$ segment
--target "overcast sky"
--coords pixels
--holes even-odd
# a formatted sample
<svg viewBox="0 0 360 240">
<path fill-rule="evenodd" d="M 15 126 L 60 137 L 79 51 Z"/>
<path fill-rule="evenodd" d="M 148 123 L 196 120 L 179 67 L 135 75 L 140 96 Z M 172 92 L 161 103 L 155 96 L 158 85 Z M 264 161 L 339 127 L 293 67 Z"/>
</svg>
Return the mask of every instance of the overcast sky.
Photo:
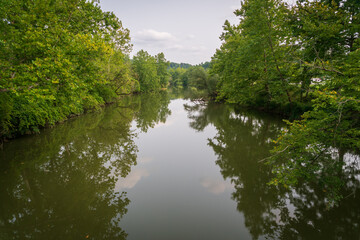
<svg viewBox="0 0 360 240">
<path fill-rule="evenodd" d="M 234 10 L 240 7 L 240 0 L 183 0 L 179 1 L 171 0 L 100 0 L 100 4 L 103 10 L 108 11 L 113 11 L 123 23 L 123 26 L 130 30 L 133 47 L 132 55 L 141 49 L 147 50 L 152 56 L 163 51 L 167 60 L 180 63 L 181 62 L 193 64 L 198 64 L 202 62 L 210 61 L 211 57 L 220 46 L 221 42 L 219 38 L 222 32 L 222 26 L 227 18 L 231 23 L 239 23 L 233 12 Z"/>
</svg>

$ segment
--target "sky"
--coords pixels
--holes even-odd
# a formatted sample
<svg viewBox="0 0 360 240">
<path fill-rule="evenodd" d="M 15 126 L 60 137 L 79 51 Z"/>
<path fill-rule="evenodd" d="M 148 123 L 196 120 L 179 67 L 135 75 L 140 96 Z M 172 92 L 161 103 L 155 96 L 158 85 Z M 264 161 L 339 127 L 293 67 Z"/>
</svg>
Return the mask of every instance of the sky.
<svg viewBox="0 0 360 240">
<path fill-rule="evenodd" d="M 122 22 L 124 27 L 129 29 L 133 46 L 132 56 L 142 49 L 153 55 L 163 52 L 167 60 L 173 62 L 182 63 L 199 64 L 203 62 L 210 61 L 216 50 L 221 44 L 220 37 L 225 20 L 229 20 L 233 24 L 240 22 L 233 13 L 235 9 L 240 8 L 240 0 L 183 0 L 179 1 L 171 0 L 100 0 L 100 6 L 105 11 L 112 11 Z"/>
</svg>

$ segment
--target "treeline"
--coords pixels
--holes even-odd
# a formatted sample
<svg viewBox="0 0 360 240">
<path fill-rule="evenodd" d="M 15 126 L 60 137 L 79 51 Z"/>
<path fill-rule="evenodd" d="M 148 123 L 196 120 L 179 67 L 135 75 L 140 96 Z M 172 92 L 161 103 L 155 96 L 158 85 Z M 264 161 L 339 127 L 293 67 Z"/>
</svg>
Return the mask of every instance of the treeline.
<svg viewBox="0 0 360 240">
<path fill-rule="evenodd" d="M 240 24 L 232 25 L 226 20 L 221 38 L 223 42 L 213 57 L 211 72 L 219 75 L 218 98 L 225 101 L 274 111 L 295 117 L 304 112 L 302 119 L 289 124 L 289 130 L 284 132 L 277 141 L 274 155 L 268 162 L 274 165 L 276 175 L 273 184 L 281 183 L 285 186 L 296 185 L 299 179 L 305 179 L 317 182 L 327 192 L 332 200 L 337 199 L 341 196 L 339 192 L 343 183 L 338 178 L 345 163 L 344 156 L 347 151 L 360 152 L 360 43 L 359 39 L 360 25 L 360 2 L 356 0 L 299 0 L 292 6 L 279 0 L 245 0 L 235 13 L 240 19 Z"/>
<path fill-rule="evenodd" d="M 174 68 L 172 69 L 180 68 L 187 69 L 191 67 L 192 67 L 192 65 L 187 63 L 178 63 L 170 62 L 169 68 Z"/>
<path fill-rule="evenodd" d="M 166 88 L 168 84 L 169 79 L 167 70 L 169 63 L 165 58 L 164 54 L 160 53 L 155 56 L 152 56 L 144 50 L 140 50 L 133 58 L 132 63 L 136 79 L 138 79 L 139 83 L 139 92 L 147 92 L 157 90 L 161 88 Z"/>
<path fill-rule="evenodd" d="M 171 68 L 175 69 L 180 68 L 187 69 L 193 67 L 193 65 L 186 63 L 178 63 L 170 62 L 169 68 Z M 205 69 L 208 69 L 210 66 L 210 62 L 204 62 L 206 63 L 202 63 L 198 65 L 195 66 L 201 66 Z"/>
<path fill-rule="evenodd" d="M 154 91 L 166 86 L 168 78 L 167 70 L 168 64 L 163 54 L 153 57 L 143 51 L 139 52 L 131 62 L 129 55 L 132 46 L 130 42 L 129 30 L 123 27 L 121 21 L 111 12 L 102 11 L 97 1 L 80 0 L 76 1 L 65 0 L 61 1 L 45 0 L 10 0 L 0 2 L 0 139 L 38 131 L 42 127 L 66 120 L 70 115 L 78 115 L 85 111 L 113 101 L 117 96 L 134 92 L 145 92 Z"/>
<path fill-rule="evenodd" d="M 185 89 L 187 88 L 195 92 L 202 94 L 204 97 L 207 96 L 216 97 L 216 88 L 218 80 L 218 74 L 210 74 L 209 69 L 208 70 L 210 63 L 208 62 L 206 63 L 194 66 L 191 65 L 189 68 L 180 68 L 182 67 L 174 68 L 170 68 L 168 72 L 169 72 L 170 76 L 169 82 L 169 86 L 173 88 L 180 88 Z"/>
</svg>

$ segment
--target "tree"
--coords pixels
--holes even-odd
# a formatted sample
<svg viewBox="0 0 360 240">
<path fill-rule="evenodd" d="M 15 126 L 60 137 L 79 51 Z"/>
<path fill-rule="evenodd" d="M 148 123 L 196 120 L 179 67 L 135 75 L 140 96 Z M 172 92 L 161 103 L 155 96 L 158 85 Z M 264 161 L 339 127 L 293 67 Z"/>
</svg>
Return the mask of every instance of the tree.
<svg viewBox="0 0 360 240">
<path fill-rule="evenodd" d="M 133 63 L 132 63 L 134 71 L 136 75 L 136 79 L 139 81 L 140 87 L 140 91 L 143 92 L 148 92 L 161 89 L 160 88 L 160 78 L 157 73 L 157 63 L 156 58 L 152 56 L 145 51 L 144 50 L 140 50 L 133 58 Z"/>
<path fill-rule="evenodd" d="M 359 140 L 360 136 L 360 122 L 358 116 L 360 113 L 360 93 L 358 87 L 359 79 L 358 81 L 359 71 L 358 64 L 354 65 L 353 62 L 359 63 L 359 50 L 350 54 L 344 71 L 346 75 L 342 80 L 338 79 L 336 86 L 341 86 L 341 90 L 337 92 L 334 90 L 323 90 L 315 92 L 317 97 L 313 100 L 314 109 L 303 114 L 303 119 L 289 124 L 289 130 L 283 133 L 276 142 L 277 146 L 274 150 L 274 155 L 268 162 L 274 166 L 274 170 L 277 175 L 272 184 L 282 184 L 296 186 L 300 179 L 307 179 L 308 181 L 318 183 L 328 194 L 328 199 L 329 205 L 337 204 L 339 200 L 343 197 L 341 191 L 344 186 L 344 180 L 340 177 L 345 164 L 344 157 L 345 154 L 353 151 L 359 155 L 360 144 Z"/>
<path fill-rule="evenodd" d="M 69 1 L 36 0 L 32 1 L 22 0 L 18 1 L 9 0 L 0 2 L 1 13 L 0 30 L 0 66 L 2 70 L 0 74 L 0 99 L 2 115 L 0 117 L 0 137 L 9 137 L 21 134 L 36 132 L 42 127 L 64 120 L 70 115 L 78 114 L 112 100 L 119 86 L 123 84 L 128 86 L 119 87 L 124 91 L 128 91 L 134 83 L 126 74 L 119 78 L 112 77 L 130 67 L 121 60 L 116 63 L 122 66 L 117 69 L 112 66 L 98 63 L 108 62 L 112 55 L 123 56 L 131 49 L 129 30 L 122 27 L 122 23 L 113 13 L 103 12 L 98 4 L 94 1 Z M 103 74 L 105 71 L 110 74 Z"/>
<path fill-rule="evenodd" d="M 246 0 L 235 14 L 240 17 L 240 24 L 232 26 L 227 20 L 223 26 L 224 31 L 221 37 L 223 43 L 212 58 L 211 72 L 219 75 L 218 99 L 254 107 L 275 111 L 297 119 L 303 114 L 302 119 L 289 123 L 289 130 L 282 133 L 277 141 L 277 145 L 269 162 L 273 167 L 277 175 L 272 183 L 295 186 L 303 179 L 320 184 L 328 194 L 328 202 L 331 206 L 341 198 L 341 189 L 345 183 L 340 177 L 344 165 L 343 158 L 345 153 L 354 151 L 358 154 L 359 124 L 359 93 L 358 89 L 360 72 L 358 71 L 359 57 L 359 17 L 360 9 L 358 1 L 347 0 L 339 1 L 318 0 L 316 1 L 300 0 L 292 7 L 275 0 Z"/>
<path fill-rule="evenodd" d="M 289 124 L 289 130 L 282 133 L 276 142 L 277 146 L 274 150 L 274 155 L 268 162 L 273 165 L 276 176 L 272 183 L 296 186 L 300 180 L 305 179 L 320 185 L 327 193 L 329 207 L 335 204 L 343 197 L 342 192 L 345 182 L 341 177 L 345 163 L 344 158 L 345 154 L 353 152 L 359 154 L 360 123 L 357 117 L 360 113 L 359 102 L 360 93 L 358 88 L 360 71 L 358 67 L 359 61 L 359 49 L 356 40 L 349 44 L 349 24 L 351 25 L 357 21 L 349 21 L 355 14 L 347 10 L 343 4 L 338 5 L 334 2 L 319 1 L 309 2 L 299 2 L 297 11 L 302 17 L 297 19 L 302 22 L 301 28 L 294 30 L 296 34 L 299 34 L 305 55 L 316 57 L 312 62 L 304 61 L 304 65 L 313 71 L 314 76 L 322 80 L 322 85 L 318 85 L 313 91 L 312 110 L 303 114 L 302 119 Z M 318 23 L 318 18 L 314 16 L 324 19 L 325 23 Z M 350 36 L 359 36 L 355 34 Z"/>
<path fill-rule="evenodd" d="M 189 86 L 201 90 L 207 89 L 207 81 L 208 75 L 204 68 L 200 66 L 195 67 L 191 68 L 188 70 Z"/>
<path fill-rule="evenodd" d="M 170 79 L 169 84 L 170 82 L 170 87 L 176 87 L 174 88 L 183 87 L 184 84 L 183 77 L 185 75 L 186 71 L 185 69 L 178 67 L 180 68 L 173 69 L 175 68 L 171 68 L 168 70 L 170 75 Z"/>
<path fill-rule="evenodd" d="M 159 76 L 160 80 L 160 85 L 162 88 L 166 88 L 168 84 L 169 80 L 169 74 L 167 70 L 168 69 L 169 63 L 165 58 L 165 57 L 163 53 L 160 53 L 155 56 L 157 63 L 157 75 Z"/>
<path fill-rule="evenodd" d="M 239 25 L 231 26 L 227 20 L 224 25 L 224 32 L 221 37 L 224 42 L 212 59 L 212 72 L 219 74 L 220 79 L 219 86 L 219 98 L 246 105 L 255 105 L 264 106 L 272 104 L 281 104 L 292 103 L 291 89 L 288 79 L 291 69 L 284 56 L 289 50 L 288 46 L 284 44 L 286 31 L 280 20 L 285 13 L 286 7 L 280 1 L 272 0 L 247 0 L 242 3 L 241 9 L 234 12 L 241 20 Z"/>
</svg>

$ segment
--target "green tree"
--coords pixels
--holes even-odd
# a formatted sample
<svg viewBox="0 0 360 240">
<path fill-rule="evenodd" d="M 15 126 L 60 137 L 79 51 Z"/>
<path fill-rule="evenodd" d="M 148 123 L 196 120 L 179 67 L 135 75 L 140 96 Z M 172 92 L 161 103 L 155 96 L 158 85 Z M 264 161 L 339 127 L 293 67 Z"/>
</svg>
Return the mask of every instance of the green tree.
<svg viewBox="0 0 360 240">
<path fill-rule="evenodd" d="M 133 62 L 132 63 L 135 74 L 135 77 L 138 81 L 140 85 L 140 91 L 142 92 L 146 92 L 155 91 L 160 89 L 160 78 L 157 73 L 157 62 L 156 58 L 152 56 L 144 50 L 140 50 L 133 58 Z"/>
<path fill-rule="evenodd" d="M 360 59 L 360 51 L 358 50 L 350 54 L 344 72 L 346 75 L 342 80 L 338 79 L 336 86 L 341 86 L 341 90 L 337 92 L 333 90 L 324 90 L 316 92 L 316 99 L 313 100 L 314 109 L 304 114 L 303 119 L 289 124 L 289 130 L 284 132 L 276 142 L 278 144 L 274 151 L 274 155 L 269 162 L 274 166 L 277 175 L 272 184 L 297 185 L 300 179 L 306 179 L 321 185 L 328 194 L 329 202 L 330 205 L 336 204 L 342 196 L 341 189 L 344 185 L 344 181 L 340 177 L 345 163 L 344 156 L 347 152 L 352 151 L 359 155 L 360 144 L 359 140 L 360 136 L 360 122 L 358 117 L 360 113 L 360 94 L 358 86 L 359 81 L 358 76 L 360 75 L 358 64 L 354 65 L 354 62 L 358 63 Z"/>
<path fill-rule="evenodd" d="M 316 57 L 310 62 L 305 61 L 306 57 L 300 60 L 307 68 L 311 70 L 313 75 L 322 80 L 322 85 L 317 85 L 312 92 L 313 99 L 312 104 L 313 109 L 305 113 L 300 120 L 289 124 L 289 130 L 284 132 L 276 141 L 277 145 L 274 151 L 274 155 L 268 162 L 273 165 L 277 175 L 272 183 L 296 186 L 302 178 L 320 185 L 327 192 L 329 205 L 335 205 L 343 196 L 341 190 L 344 186 L 344 181 L 341 177 L 345 163 L 344 155 L 349 152 L 359 153 L 360 123 L 358 117 L 360 111 L 359 72 L 359 46 L 355 43 L 359 40 L 349 40 L 359 35 L 352 33 L 354 28 L 349 26 L 356 25 L 357 19 L 353 17 L 359 14 L 359 8 L 352 8 L 357 10 L 357 14 L 348 10 L 343 4 L 351 4 L 351 1 L 336 5 L 336 2 L 317 1 L 311 2 L 299 3 L 299 7 L 295 9 L 302 18 L 296 18 L 302 22 L 303 27 L 293 31 L 302 39 L 301 45 L 305 56 L 311 56 Z M 318 18 L 313 16 L 317 16 L 325 22 L 318 23 Z"/>
<path fill-rule="evenodd" d="M 155 56 L 157 64 L 157 75 L 159 76 L 160 80 L 160 85 L 162 88 L 166 88 L 168 86 L 169 80 L 169 74 L 167 69 L 168 69 L 170 63 L 165 59 L 164 53 L 160 53 Z"/>
<path fill-rule="evenodd" d="M 294 100 L 291 91 L 291 87 L 288 80 L 291 69 L 285 56 L 289 49 L 287 45 L 283 44 L 286 40 L 285 36 L 286 30 L 281 22 L 282 17 L 286 11 L 286 6 L 279 1 L 275 0 L 247 0 L 242 3 L 241 9 L 234 12 L 241 20 L 239 25 L 232 26 L 227 20 L 224 25 L 224 32 L 221 37 L 223 43 L 212 59 L 212 72 L 219 74 L 219 98 L 232 102 L 248 105 L 253 105 L 264 106 L 272 104 L 283 104 L 290 103 Z"/>
<path fill-rule="evenodd" d="M 201 90 L 207 89 L 207 83 L 208 75 L 204 68 L 200 66 L 195 66 L 197 67 L 193 67 L 188 70 L 189 86 Z"/>
<path fill-rule="evenodd" d="M 122 23 L 113 13 L 103 12 L 98 4 L 94 1 L 69 1 L 36 0 L 32 1 L 22 0 L 18 1 L 9 0 L 1 2 L 0 6 L 5 11 L 1 11 L 0 34 L 0 66 L 2 70 L 0 74 L 0 101 L 1 105 L 0 128 L 0 137 L 10 137 L 14 135 L 39 131 L 39 127 L 65 120 L 68 116 L 81 113 L 87 109 L 93 108 L 113 99 L 118 85 L 123 84 L 133 86 L 131 78 L 114 79 L 112 76 L 128 66 L 120 61 L 121 69 L 110 69 L 114 74 L 101 74 L 110 67 L 98 62 L 104 62 L 108 63 L 108 59 L 115 54 L 124 55 L 131 49 L 129 31 L 122 27 Z M 124 85 L 123 89 L 131 88 Z"/>
<path fill-rule="evenodd" d="M 183 87 L 183 76 L 185 75 L 186 71 L 184 68 L 180 68 L 180 67 L 175 69 L 173 68 L 171 68 L 168 70 L 170 75 L 170 79 L 169 84 L 170 82 L 170 87 L 176 87 L 174 88 Z"/>
<path fill-rule="evenodd" d="M 343 157 L 346 152 L 352 151 L 359 152 L 359 119 L 355 116 L 359 115 L 359 41 L 359 19 L 360 9 L 359 2 L 351 0 L 337 1 L 319 0 L 315 1 L 301 0 L 291 7 L 277 0 L 246 0 L 235 14 L 240 17 L 240 24 L 231 26 L 227 20 L 224 25 L 224 31 L 221 37 L 223 43 L 212 59 L 211 72 L 219 74 L 218 99 L 254 107 L 259 107 L 279 112 L 288 116 L 298 117 L 305 112 L 302 119 L 289 124 L 289 130 L 284 132 L 276 142 L 278 144 L 270 161 L 277 175 L 272 183 L 295 186 L 302 179 L 317 183 L 328 193 L 328 201 L 330 205 L 337 202 L 341 195 L 341 188 L 345 185 L 340 176 L 344 165 Z"/>
</svg>

